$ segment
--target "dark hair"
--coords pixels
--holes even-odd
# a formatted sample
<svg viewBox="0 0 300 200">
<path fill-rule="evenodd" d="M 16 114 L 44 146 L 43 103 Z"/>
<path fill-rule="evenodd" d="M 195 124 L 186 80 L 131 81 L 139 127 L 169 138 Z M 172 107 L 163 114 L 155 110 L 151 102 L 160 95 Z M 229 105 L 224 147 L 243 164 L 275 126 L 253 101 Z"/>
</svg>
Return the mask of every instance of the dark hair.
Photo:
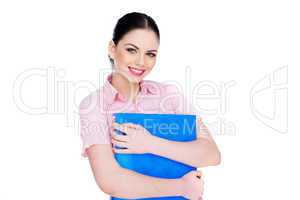
<svg viewBox="0 0 300 200">
<path fill-rule="evenodd" d="M 160 35 L 158 27 L 154 20 L 149 16 L 143 13 L 136 12 L 132 12 L 126 14 L 119 19 L 114 29 L 112 41 L 113 41 L 116 46 L 121 39 L 122 39 L 125 34 L 132 30 L 137 29 L 148 29 L 154 31 L 159 41 L 160 39 Z M 110 61 L 112 65 L 114 64 L 113 59 L 109 57 Z"/>
</svg>

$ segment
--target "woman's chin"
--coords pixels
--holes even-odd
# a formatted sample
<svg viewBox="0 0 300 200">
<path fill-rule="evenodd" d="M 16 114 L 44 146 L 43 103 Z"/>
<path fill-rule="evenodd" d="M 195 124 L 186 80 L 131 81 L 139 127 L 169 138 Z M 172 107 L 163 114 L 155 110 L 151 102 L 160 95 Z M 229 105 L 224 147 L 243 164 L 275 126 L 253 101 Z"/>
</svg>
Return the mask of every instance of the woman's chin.
<svg viewBox="0 0 300 200">
<path fill-rule="evenodd" d="M 130 81 L 132 82 L 136 82 L 137 83 L 141 81 L 141 79 L 142 81 L 145 76 L 146 72 L 145 72 L 141 75 L 134 75 L 130 73 L 132 72 L 127 72 L 129 73 Z"/>
<path fill-rule="evenodd" d="M 145 76 L 147 71 L 146 70 L 143 74 L 139 75 L 133 74 L 128 70 L 124 71 L 126 70 L 122 71 L 118 70 L 114 72 L 119 73 L 129 81 L 133 83 L 139 83 Z"/>
</svg>

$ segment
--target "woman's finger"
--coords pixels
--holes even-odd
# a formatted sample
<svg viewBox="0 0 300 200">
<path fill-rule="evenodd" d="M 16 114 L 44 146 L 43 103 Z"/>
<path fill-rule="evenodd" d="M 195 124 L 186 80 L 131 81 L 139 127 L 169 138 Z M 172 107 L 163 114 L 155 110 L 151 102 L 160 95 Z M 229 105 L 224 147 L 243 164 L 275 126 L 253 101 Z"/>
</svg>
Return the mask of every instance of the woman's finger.
<svg viewBox="0 0 300 200">
<path fill-rule="evenodd" d="M 113 131 L 112 134 L 112 138 L 113 138 L 118 141 L 123 142 L 128 142 L 128 136 L 126 135 L 122 135 L 115 132 L 117 131 Z"/>
<path fill-rule="evenodd" d="M 115 140 L 113 137 L 111 140 L 112 144 L 113 144 L 120 147 L 126 147 L 127 149 L 128 145 L 127 147 L 128 143 L 126 142 Z"/>
<path fill-rule="evenodd" d="M 113 150 L 115 153 L 130 153 L 132 152 L 128 149 L 118 149 L 114 147 Z"/>
<path fill-rule="evenodd" d="M 128 133 L 129 132 L 129 128 L 125 126 L 121 126 L 123 125 L 117 123 L 113 123 L 113 128 L 125 133 Z"/>
<path fill-rule="evenodd" d="M 124 123 L 120 125 L 130 128 L 137 129 L 139 128 L 139 125 L 131 123 Z"/>
</svg>

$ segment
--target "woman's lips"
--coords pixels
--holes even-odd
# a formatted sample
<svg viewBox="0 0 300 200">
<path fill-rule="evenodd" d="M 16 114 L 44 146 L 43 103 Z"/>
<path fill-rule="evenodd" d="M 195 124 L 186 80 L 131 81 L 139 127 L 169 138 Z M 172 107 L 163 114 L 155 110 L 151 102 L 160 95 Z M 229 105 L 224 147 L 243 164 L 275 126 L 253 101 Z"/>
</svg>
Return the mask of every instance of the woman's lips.
<svg viewBox="0 0 300 200">
<path fill-rule="evenodd" d="M 129 70 L 133 75 L 137 76 L 141 76 L 145 71 L 145 70 L 135 68 L 128 66 Z"/>
</svg>

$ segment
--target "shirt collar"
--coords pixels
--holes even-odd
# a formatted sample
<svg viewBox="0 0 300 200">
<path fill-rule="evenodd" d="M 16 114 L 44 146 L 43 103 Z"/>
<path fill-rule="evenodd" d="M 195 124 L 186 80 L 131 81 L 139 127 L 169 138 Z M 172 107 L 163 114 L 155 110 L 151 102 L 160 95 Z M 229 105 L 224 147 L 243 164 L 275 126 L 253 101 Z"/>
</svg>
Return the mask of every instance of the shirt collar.
<svg viewBox="0 0 300 200">
<path fill-rule="evenodd" d="M 111 83 L 112 81 L 112 73 L 110 73 L 107 77 L 104 86 L 104 90 L 107 100 L 109 100 L 110 103 L 112 103 L 117 99 L 124 101 L 126 100 L 124 96 L 123 98 L 123 95 L 119 93 Z M 157 89 L 153 84 L 151 81 L 145 80 L 141 80 L 139 84 L 140 86 L 141 91 L 140 91 L 142 95 L 152 94 L 156 94 L 158 93 Z"/>
</svg>

